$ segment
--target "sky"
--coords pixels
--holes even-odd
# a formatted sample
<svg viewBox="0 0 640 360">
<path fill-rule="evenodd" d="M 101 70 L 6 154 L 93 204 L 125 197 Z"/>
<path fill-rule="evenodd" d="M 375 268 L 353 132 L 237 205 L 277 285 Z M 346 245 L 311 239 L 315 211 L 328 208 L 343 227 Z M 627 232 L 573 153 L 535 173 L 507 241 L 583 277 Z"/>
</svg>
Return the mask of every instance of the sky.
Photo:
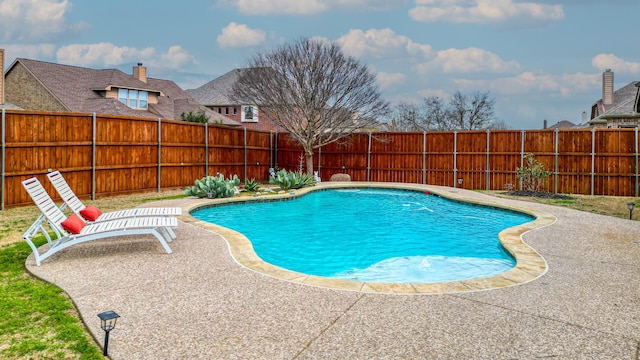
<svg viewBox="0 0 640 360">
<path fill-rule="evenodd" d="M 466 94 L 488 91 L 495 104 L 496 119 L 514 129 L 541 129 L 545 118 L 550 125 L 563 120 L 580 123 L 584 112 L 590 113 L 591 104 L 602 98 L 602 72 L 610 68 L 614 73 L 614 90 L 640 79 L 640 53 L 638 46 L 640 0 L 253 0 L 161 0 L 147 1 L 115 0 L 106 1 L 54 0 L 0 0 L 0 48 L 5 48 L 5 71 L 18 57 L 97 69 L 117 68 L 129 74 L 139 61 L 144 64 L 150 77 L 172 80 L 184 89 L 196 88 L 236 68 L 245 67 L 250 57 L 259 52 L 269 52 L 288 42 L 315 37 L 341 44 L 344 53 L 355 58 L 375 73 L 382 96 L 393 105 L 401 101 L 419 103 L 426 97 L 437 96 L 446 100 L 456 91 Z"/>
</svg>

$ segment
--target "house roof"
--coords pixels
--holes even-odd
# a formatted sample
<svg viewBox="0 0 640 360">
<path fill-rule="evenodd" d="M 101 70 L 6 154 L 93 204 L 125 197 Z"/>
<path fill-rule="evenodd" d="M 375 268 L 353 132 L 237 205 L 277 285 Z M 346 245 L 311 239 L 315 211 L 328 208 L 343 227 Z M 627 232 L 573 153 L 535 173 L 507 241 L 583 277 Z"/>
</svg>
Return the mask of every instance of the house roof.
<svg viewBox="0 0 640 360">
<path fill-rule="evenodd" d="M 614 92 L 614 100 L 613 104 L 604 106 L 604 113 L 602 113 L 597 118 L 608 117 L 629 117 L 637 115 L 634 110 L 636 105 L 638 90 L 637 82 L 632 82 Z M 592 105 L 596 106 L 600 109 L 603 109 L 603 101 L 601 98 Z"/>
<path fill-rule="evenodd" d="M 563 128 L 572 128 L 577 126 L 573 123 L 567 120 L 562 120 L 553 125 L 549 126 L 548 129 Z"/>
<path fill-rule="evenodd" d="M 211 122 L 218 122 L 228 125 L 239 126 L 239 123 L 201 106 L 191 96 L 172 81 L 152 78 L 148 78 L 146 83 L 117 69 L 103 69 L 99 70 L 27 59 L 19 58 L 9 67 L 8 72 L 19 63 L 39 81 L 68 111 L 77 112 L 90 112 L 121 115 L 136 117 L 160 117 L 168 119 L 179 119 L 181 112 L 204 110 Z M 107 98 L 101 93 L 112 88 L 124 88 L 141 90 L 158 94 L 158 104 L 149 104 L 148 110 L 140 110 L 132 109 L 122 103 L 117 99 Z"/>
<path fill-rule="evenodd" d="M 188 89 L 187 92 L 201 104 L 207 106 L 240 105 L 235 101 L 228 97 L 232 90 L 234 84 L 238 81 L 239 77 L 247 72 L 255 70 L 257 68 L 236 68 L 219 77 L 214 79 L 195 89 Z"/>
</svg>

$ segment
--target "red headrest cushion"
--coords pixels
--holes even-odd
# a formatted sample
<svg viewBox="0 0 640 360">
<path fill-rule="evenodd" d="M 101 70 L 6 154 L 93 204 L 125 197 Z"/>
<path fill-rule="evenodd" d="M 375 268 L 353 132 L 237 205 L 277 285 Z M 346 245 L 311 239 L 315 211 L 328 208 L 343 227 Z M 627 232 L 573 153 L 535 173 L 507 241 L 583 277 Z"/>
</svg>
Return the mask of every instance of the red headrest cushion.
<svg viewBox="0 0 640 360">
<path fill-rule="evenodd" d="M 79 234 L 83 227 L 86 225 L 84 221 L 80 218 L 74 214 L 71 214 L 66 220 L 61 223 L 62 227 L 68 232 L 74 234 Z"/>
</svg>

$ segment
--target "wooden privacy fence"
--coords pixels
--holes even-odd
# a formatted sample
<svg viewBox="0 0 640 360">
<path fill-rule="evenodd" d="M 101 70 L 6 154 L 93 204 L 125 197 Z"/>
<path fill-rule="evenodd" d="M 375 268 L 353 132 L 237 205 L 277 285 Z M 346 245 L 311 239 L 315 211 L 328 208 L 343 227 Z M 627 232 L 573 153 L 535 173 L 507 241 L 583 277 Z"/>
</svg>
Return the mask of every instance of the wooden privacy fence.
<svg viewBox="0 0 640 360">
<path fill-rule="evenodd" d="M 214 175 L 218 172 L 228 176 L 235 173 L 242 178 L 268 179 L 268 168 L 274 166 L 273 154 L 275 134 L 220 126 L 159 119 L 130 118 L 118 116 L 72 113 L 52 113 L 2 110 L 1 199 L 2 208 L 13 206 L 31 204 L 28 194 L 22 189 L 21 181 L 32 176 L 38 176 L 52 196 L 57 196 L 44 176 L 49 171 L 60 170 L 78 197 L 95 199 L 96 197 L 187 186 L 206 175 Z"/>
<path fill-rule="evenodd" d="M 397 182 L 419 183 L 472 189 L 493 190 L 505 189 L 510 183 L 516 190 L 521 186 L 516 177 L 516 169 L 524 164 L 525 153 L 531 153 L 553 173 L 544 184 L 544 191 L 559 193 L 628 196 L 638 196 L 638 129 L 597 129 L 513 130 L 407 133 L 379 133 L 355 134 L 343 141 L 323 147 L 314 154 L 314 165 L 322 179 L 328 180 L 333 173 L 348 173 L 354 181 Z M 289 169 L 298 168 L 302 151 L 295 141 L 280 133 L 277 144 L 278 166 Z"/>
<path fill-rule="evenodd" d="M 269 167 L 298 169 L 301 163 L 302 148 L 287 135 L 222 126 L 199 124 L 160 119 L 144 119 L 105 115 L 2 110 L 1 179 L 1 208 L 32 204 L 19 182 L 31 176 L 38 176 L 51 194 L 56 195 L 43 176 L 50 170 L 60 170 L 76 193 L 83 198 L 183 187 L 208 174 L 238 175 L 242 180 L 254 178 L 261 181 L 267 181 Z M 421 183 L 473 189 L 499 190 L 510 184 L 519 187 L 515 169 L 523 165 L 524 155 L 531 152 L 552 173 L 542 189 L 549 192 L 601 195 L 638 196 L 638 129 L 558 129 L 552 130 L 510 130 L 410 133 L 360 133 L 321 148 L 315 152 L 314 165 L 325 182 L 334 173 L 348 173 L 354 181 Z"/>
</svg>

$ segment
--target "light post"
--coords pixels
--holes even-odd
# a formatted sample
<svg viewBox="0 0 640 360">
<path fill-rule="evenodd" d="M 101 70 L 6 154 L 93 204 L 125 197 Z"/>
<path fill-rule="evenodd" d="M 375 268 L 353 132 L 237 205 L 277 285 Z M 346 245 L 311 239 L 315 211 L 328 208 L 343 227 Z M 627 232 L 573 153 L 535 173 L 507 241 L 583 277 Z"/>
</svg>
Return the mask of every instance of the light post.
<svg viewBox="0 0 640 360">
<path fill-rule="evenodd" d="M 630 202 L 626 204 L 628 205 L 627 206 L 629 211 L 629 219 L 632 220 L 632 216 L 635 205 L 635 203 L 634 202 Z"/>
<path fill-rule="evenodd" d="M 108 350 L 109 332 L 115 328 L 116 322 L 119 315 L 113 311 L 107 311 L 99 314 L 98 315 L 101 321 L 101 328 L 105 331 L 105 335 L 103 352 L 103 356 L 107 356 Z"/>
</svg>

